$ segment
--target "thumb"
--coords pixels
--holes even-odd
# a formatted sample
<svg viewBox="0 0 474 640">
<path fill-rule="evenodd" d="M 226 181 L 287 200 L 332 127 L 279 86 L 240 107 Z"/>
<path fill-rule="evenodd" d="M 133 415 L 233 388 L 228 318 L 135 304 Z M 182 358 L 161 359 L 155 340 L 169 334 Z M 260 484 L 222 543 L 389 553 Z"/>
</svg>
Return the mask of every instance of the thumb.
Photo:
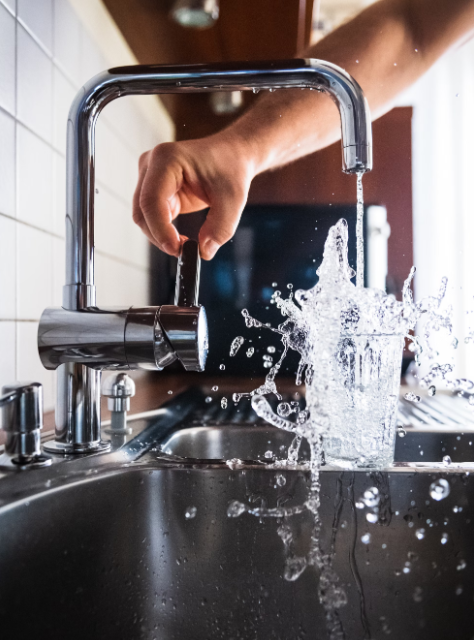
<svg viewBox="0 0 474 640">
<path fill-rule="evenodd" d="M 246 203 L 248 193 L 248 189 L 234 187 L 225 191 L 214 194 L 211 200 L 211 206 L 204 223 L 199 233 L 199 237 L 201 257 L 206 260 L 211 260 L 214 256 L 220 247 L 233 237 L 239 223 L 243 209 Z"/>
</svg>

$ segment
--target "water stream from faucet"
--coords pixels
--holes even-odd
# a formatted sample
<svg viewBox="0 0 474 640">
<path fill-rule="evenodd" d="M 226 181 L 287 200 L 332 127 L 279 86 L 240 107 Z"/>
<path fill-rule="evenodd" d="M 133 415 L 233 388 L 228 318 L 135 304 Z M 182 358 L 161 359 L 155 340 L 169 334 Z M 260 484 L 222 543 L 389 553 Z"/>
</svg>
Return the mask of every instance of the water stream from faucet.
<svg viewBox="0 0 474 640">
<path fill-rule="evenodd" d="M 356 232 L 356 247 L 357 251 L 356 270 L 357 268 L 356 283 L 357 287 L 364 287 L 364 213 L 363 190 L 362 181 L 363 173 L 357 173 L 357 209 Z"/>
</svg>

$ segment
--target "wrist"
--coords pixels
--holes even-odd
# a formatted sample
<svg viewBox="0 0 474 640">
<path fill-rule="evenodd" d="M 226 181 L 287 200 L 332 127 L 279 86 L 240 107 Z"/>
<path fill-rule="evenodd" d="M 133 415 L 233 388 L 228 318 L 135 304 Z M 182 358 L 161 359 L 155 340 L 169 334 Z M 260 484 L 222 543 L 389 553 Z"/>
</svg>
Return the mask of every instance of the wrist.
<svg viewBox="0 0 474 640">
<path fill-rule="evenodd" d="M 247 122 L 242 118 L 215 135 L 219 138 L 222 143 L 232 150 L 236 157 L 241 159 L 247 166 L 252 178 L 270 167 L 268 160 L 269 156 L 264 140 L 256 133 L 257 127 L 255 123 Z"/>
</svg>

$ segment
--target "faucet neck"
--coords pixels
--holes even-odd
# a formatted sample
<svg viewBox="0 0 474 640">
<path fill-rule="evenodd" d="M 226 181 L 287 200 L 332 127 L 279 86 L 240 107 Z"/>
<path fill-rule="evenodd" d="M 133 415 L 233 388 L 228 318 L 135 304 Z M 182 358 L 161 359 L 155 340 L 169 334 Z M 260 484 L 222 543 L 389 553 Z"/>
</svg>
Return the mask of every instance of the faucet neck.
<svg viewBox="0 0 474 640">
<path fill-rule="evenodd" d="M 342 69 L 331 63 L 312 59 L 269 62 L 250 62 L 204 65 L 143 65 L 115 68 L 94 77 L 79 91 L 71 107 L 68 122 L 67 153 L 66 272 L 66 282 L 63 301 L 64 307 L 71 310 L 81 309 L 95 305 L 94 267 L 94 205 L 95 183 L 95 125 L 100 112 L 111 101 L 121 96 L 185 92 L 293 88 L 312 88 L 325 91 L 333 97 L 340 111 L 343 155 L 343 171 L 353 173 L 368 171 L 372 166 L 371 120 L 367 103 L 359 84 Z"/>
</svg>

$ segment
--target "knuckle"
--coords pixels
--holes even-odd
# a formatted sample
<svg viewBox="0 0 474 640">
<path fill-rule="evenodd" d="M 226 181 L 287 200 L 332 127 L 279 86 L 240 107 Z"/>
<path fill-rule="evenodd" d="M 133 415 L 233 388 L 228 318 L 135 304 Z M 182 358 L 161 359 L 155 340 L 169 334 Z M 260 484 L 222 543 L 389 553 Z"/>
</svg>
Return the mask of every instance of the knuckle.
<svg viewBox="0 0 474 640">
<path fill-rule="evenodd" d="M 170 142 L 164 142 L 166 143 L 161 143 L 152 149 L 151 154 L 151 162 L 157 162 L 168 161 L 175 155 L 176 143 Z"/>
</svg>

